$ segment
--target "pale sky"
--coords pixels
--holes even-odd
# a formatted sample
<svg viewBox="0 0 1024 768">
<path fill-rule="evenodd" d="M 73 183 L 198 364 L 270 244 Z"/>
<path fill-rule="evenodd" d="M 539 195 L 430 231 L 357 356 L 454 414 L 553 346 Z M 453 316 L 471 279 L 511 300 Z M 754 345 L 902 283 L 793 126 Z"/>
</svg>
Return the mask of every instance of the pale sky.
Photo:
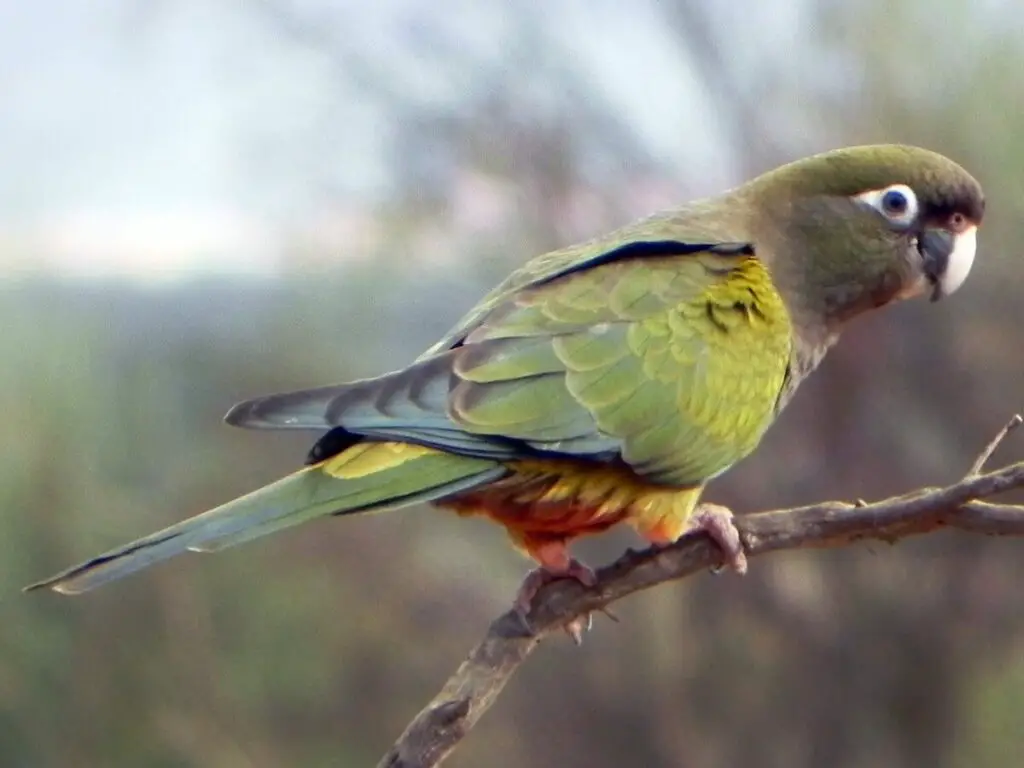
<svg viewBox="0 0 1024 768">
<path fill-rule="evenodd" d="M 9 275 L 46 267 L 78 274 L 153 274 L 169 277 L 197 270 L 271 269 L 278 255 L 283 231 L 316 208 L 323 184 L 370 203 L 386 182 L 381 161 L 386 125 L 357 91 L 343 95 L 322 54 L 293 43 L 258 12 L 228 0 L 183 0 L 177 3 L 136 0 L 45 0 L 0 3 L 0 268 Z M 698 169 L 711 189 L 733 181 L 729 162 L 701 93 L 686 80 L 686 61 L 666 39 L 648 6 L 605 0 L 562 0 L 545 5 L 544 19 L 574 65 L 594 80 L 668 167 Z M 460 45 L 478 46 L 482 55 L 502 56 L 511 33 L 500 12 L 469 0 L 390 0 L 374 3 L 336 2 L 336 23 L 356 25 L 379 70 L 399 78 L 418 78 L 416 91 L 426 98 L 454 99 L 451 81 L 433 82 L 402 41 L 412 26 L 435 24 Z M 739 21 L 750 31 L 771 23 L 782 37 L 795 26 L 800 2 L 791 0 L 766 11 L 745 11 Z M 317 137 L 329 114 L 344 134 Z M 310 155 L 314 137 L 330 147 L 330 156 Z M 756 67 L 756 52 L 739 56 Z"/>
</svg>

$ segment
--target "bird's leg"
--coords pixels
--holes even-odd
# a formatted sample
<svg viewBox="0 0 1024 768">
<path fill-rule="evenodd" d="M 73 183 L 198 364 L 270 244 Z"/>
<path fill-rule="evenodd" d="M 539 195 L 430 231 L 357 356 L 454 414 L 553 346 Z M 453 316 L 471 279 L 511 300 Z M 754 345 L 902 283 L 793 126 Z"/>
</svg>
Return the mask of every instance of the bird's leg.
<svg viewBox="0 0 1024 768">
<path fill-rule="evenodd" d="M 527 547 L 529 554 L 541 565 L 527 574 L 518 591 L 514 603 L 514 609 L 520 616 L 525 624 L 529 626 L 527 618 L 534 598 L 539 590 L 548 583 L 562 579 L 575 579 L 586 587 L 593 586 L 596 582 L 596 574 L 591 568 L 570 555 L 565 541 L 559 540 L 551 540 L 538 543 L 530 542 Z M 590 629 L 592 619 L 589 615 L 577 618 L 566 625 L 566 631 L 578 645 L 582 642 L 582 633 Z"/>
<path fill-rule="evenodd" d="M 733 513 L 727 507 L 709 503 L 701 503 L 696 508 L 688 520 L 688 524 L 683 534 L 699 530 L 706 531 L 722 551 L 725 566 L 740 574 L 747 573 L 747 561 L 738 530 L 733 521 Z M 674 520 L 663 520 L 662 522 L 642 531 L 643 536 L 655 549 L 672 545 L 680 536 Z"/>
</svg>

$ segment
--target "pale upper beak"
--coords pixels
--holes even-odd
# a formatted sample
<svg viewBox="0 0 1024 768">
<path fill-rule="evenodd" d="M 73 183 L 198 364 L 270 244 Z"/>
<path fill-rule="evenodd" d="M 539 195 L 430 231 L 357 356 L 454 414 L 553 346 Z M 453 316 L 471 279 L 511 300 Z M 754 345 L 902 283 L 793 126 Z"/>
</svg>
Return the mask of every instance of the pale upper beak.
<svg viewBox="0 0 1024 768">
<path fill-rule="evenodd" d="M 971 270 L 975 256 L 977 240 L 977 225 L 972 225 L 957 234 L 945 228 L 927 228 L 918 237 L 918 249 L 923 260 L 923 272 L 933 288 L 931 296 L 932 302 L 954 293 L 963 283 Z"/>
</svg>

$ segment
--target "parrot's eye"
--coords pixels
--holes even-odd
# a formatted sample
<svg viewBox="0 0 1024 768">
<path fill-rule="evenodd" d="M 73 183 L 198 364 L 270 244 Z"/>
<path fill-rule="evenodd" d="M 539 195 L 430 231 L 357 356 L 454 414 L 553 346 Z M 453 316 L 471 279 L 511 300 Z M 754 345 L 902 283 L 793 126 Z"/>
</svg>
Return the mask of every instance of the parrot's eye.
<svg viewBox="0 0 1024 768">
<path fill-rule="evenodd" d="M 884 194 L 881 201 L 882 207 L 885 213 L 892 216 L 900 216 L 904 214 L 909 206 L 909 202 L 906 196 L 899 190 L 891 189 Z"/>
<path fill-rule="evenodd" d="M 913 223 L 918 213 L 918 206 L 916 194 L 908 186 L 901 184 L 897 184 L 878 190 L 873 190 L 860 194 L 857 198 L 875 209 L 891 222 L 901 227 L 906 227 Z"/>
</svg>

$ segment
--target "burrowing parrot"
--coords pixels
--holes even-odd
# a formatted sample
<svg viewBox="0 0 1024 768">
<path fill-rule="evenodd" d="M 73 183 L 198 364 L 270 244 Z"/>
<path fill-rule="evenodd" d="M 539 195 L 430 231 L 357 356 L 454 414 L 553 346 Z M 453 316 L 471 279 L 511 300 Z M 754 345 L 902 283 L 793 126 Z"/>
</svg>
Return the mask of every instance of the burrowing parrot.
<svg viewBox="0 0 1024 768">
<path fill-rule="evenodd" d="M 650 216 L 604 236 L 534 258 L 485 296 L 448 334 L 406 368 L 368 380 L 259 398 L 235 405 L 226 416 L 228 423 L 245 428 L 324 430 L 302 469 L 272 484 L 32 585 L 70 594 L 82 592 L 184 552 L 220 550 L 321 516 L 350 514 L 427 502 L 467 515 L 485 515 L 505 527 L 514 545 L 540 563 L 521 586 L 515 605 L 525 614 L 541 583 L 568 576 L 589 583 L 594 573 L 568 554 L 569 543 L 626 521 L 653 545 L 671 543 L 692 526 L 705 527 L 726 549 L 724 560 L 742 568 L 743 556 L 731 518 L 697 507 L 703 487 L 753 451 L 803 379 L 816 367 L 848 321 L 865 311 L 923 293 L 936 300 L 957 290 L 971 270 L 984 203 L 981 187 L 963 168 L 939 154 L 910 146 L 880 145 L 840 149 L 782 166 L 720 195 Z"/>
</svg>

